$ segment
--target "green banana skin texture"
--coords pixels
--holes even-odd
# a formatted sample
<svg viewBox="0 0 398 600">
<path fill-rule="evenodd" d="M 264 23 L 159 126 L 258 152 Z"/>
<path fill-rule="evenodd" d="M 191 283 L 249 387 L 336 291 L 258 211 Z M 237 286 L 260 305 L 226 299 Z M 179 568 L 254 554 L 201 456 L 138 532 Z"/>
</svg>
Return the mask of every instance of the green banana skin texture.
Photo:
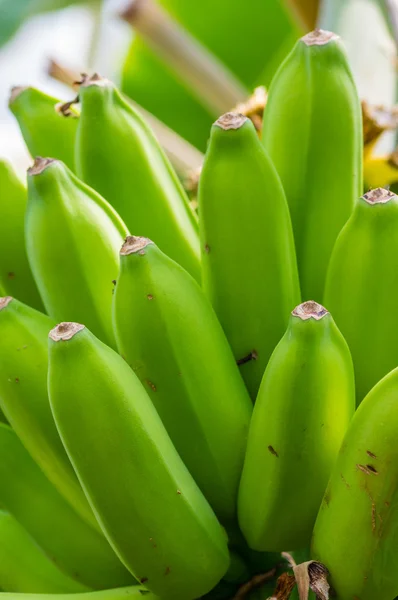
<svg viewBox="0 0 398 600">
<path fill-rule="evenodd" d="M 113 281 L 117 278 L 119 266 L 119 250 L 127 233 L 126 226 L 107 202 L 77 178 L 62 162 L 50 159 L 36 159 L 34 166 L 28 172 L 28 205 L 26 215 L 26 241 L 29 261 L 47 311 L 57 322 L 74 319 L 85 323 L 108 345 L 115 345 L 111 315 Z"/>
<path fill-rule="evenodd" d="M 98 530 L 99 526 L 93 514 L 60 439 L 50 407 L 47 390 L 48 344 L 48 333 L 54 325 L 54 321 L 49 317 L 10 297 L 2 297 L 0 301 L 0 405 L 9 422 L 32 457 L 57 489 L 85 521 Z"/>
<path fill-rule="evenodd" d="M 33 539 L 13 517 L 4 511 L 0 511 L 0 584 L 2 590 L 9 592 L 53 594 L 64 593 L 76 593 L 89 591 L 89 589 L 70 578 L 59 570 L 53 562 L 46 556 Z"/>
<path fill-rule="evenodd" d="M 32 157 L 41 156 L 50 156 L 63 161 L 70 169 L 74 170 L 74 151 L 78 120 L 78 113 L 72 106 L 63 114 L 57 109 L 61 104 L 60 100 L 32 87 L 17 87 L 12 90 L 9 104 L 9 108 L 17 119 L 24 140 Z"/>
<path fill-rule="evenodd" d="M 279 551 L 300 549 L 309 543 L 317 512 L 334 462 L 355 408 L 355 393 L 352 361 L 347 345 L 329 313 L 320 305 L 314 302 L 306 302 L 293 310 L 286 333 L 276 348 L 266 369 L 255 405 L 249 433 L 248 444 L 239 492 L 238 507 L 239 524 L 249 546 L 257 550 Z"/>
<path fill-rule="evenodd" d="M 200 252 L 197 220 L 188 204 L 187 197 L 173 169 L 149 127 L 132 107 L 126 103 L 117 90 L 109 81 L 94 76 L 80 87 L 79 96 L 81 107 L 76 145 L 76 162 L 78 175 L 107 199 L 118 212 L 134 234 L 149 237 L 157 243 L 163 251 L 189 271 L 196 279 L 200 281 Z"/>
<path fill-rule="evenodd" d="M 31 272 L 25 248 L 24 227 L 24 222 L 27 199 L 27 193 L 25 188 L 10 165 L 5 160 L 0 160 L 0 285 L 2 295 L 11 295 L 39 310 L 44 310 L 39 293 Z"/>
<path fill-rule="evenodd" d="M 8 425 L 0 424 L 0 502 L 2 507 L 13 515 L 43 550 L 57 565 L 64 572 L 77 581 L 97 590 L 122 585 L 130 585 L 133 579 L 130 573 L 126 570 L 104 538 L 81 519 L 50 483 L 22 445 L 15 432 Z"/>
<path fill-rule="evenodd" d="M 338 234 L 350 215 L 356 200 L 362 193 L 362 133 L 361 110 L 355 84 L 339 37 L 329 32 L 315 31 L 300 39 L 280 67 L 271 84 L 264 116 L 262 142 L 281 178 L 289 205 L 294 232 L 302 296 L 322 301 L 326 272 L 331 253 Z"/>
<path fill-rule="evenodd" d="M 113 311 L 115 332 L 119 352 L 136 373 L 145 387 L 183 461 L 220 519 L 224 522 L 234 519 L 236 512 L 236 500 L 252 409 L 252 405 L 230 348 L 212 307 L 194 279 L 148 239 L 130 236 L 121 250 L 120 274 L 115 290 Z"/>
<path fill-rule="evenodd" d="M 50 594 L 2 593 L 1 596 L 2 600 L 130 600 L 162 600 L 150 592 L 143 586 L 131 586 L 121 588 L 72 594 L 64 593 Z"/>
<path fill-rule="evenodd" d="M 211 590 L 227 571 L 229 560 L 226 534 L 180 458 L 145 390 L 132 370 L 118 354 L 101 342 L 82 325 L 64 322 L 51 331 L 49 342 L 49 392 L 52 409 L 62 440 L 81 483 L 102 528 L 119 557 L 141 583 L 164 599 L 177 600 L 192 600 Z"/>
<path fill-rule="evenodd" d="M 354 364 L 356 382 L 357 404 L 361 401 L 375 384 L 398 364 L 398 351 L 396 341 L 398 330 L 398 319 L 396 307 L 396 297 L 398 290 L 396 273 L 398 264 L 396 258 L 398 250 L 398 197 L 389 191 L 378 188 L 361 197 L 352 215 L 339 236 L 332 255 L 328 272 L 325 291 L 325 303 L 330 309 L 350 348 Z"/>
<path fill-rule="evenodd" d="M 315 524 L 312 542 L 312 558 L 319 560 L 326 565 L 331 574 L 330 582 L 337 594 L 338 600 L 351 600 L 355 598 L 362 600 L 389 600 L 398 595 L 398 559 L 396 550 L 398 542 L 398 521 L 397 517 L 398 497 L 398 454 L 396 440 L 398 421 L 397 401 L 398 385 L 398 369 L 395 369 L 380 381 L 369 393 L 358 408 L 345 438 L 335 465 Z"/>
<path fill-rule="evenodd" d="M 252 356 L 256 357 L 240 366 L 242 376 L 254 402 L 268 360 L 286 328 L 290 309 L 301 301 L 294 244 L 289 212 L 283 188 L 275 169 L 262 146 L 252 122 L 241 115 L 227 113 L 214 123 L 199 183 L 199 203 L 202 262 L 202 285 L 214 308 L 237 360 Z M 250 243 L 250 252 L 241 245 Z"/>
</svg>

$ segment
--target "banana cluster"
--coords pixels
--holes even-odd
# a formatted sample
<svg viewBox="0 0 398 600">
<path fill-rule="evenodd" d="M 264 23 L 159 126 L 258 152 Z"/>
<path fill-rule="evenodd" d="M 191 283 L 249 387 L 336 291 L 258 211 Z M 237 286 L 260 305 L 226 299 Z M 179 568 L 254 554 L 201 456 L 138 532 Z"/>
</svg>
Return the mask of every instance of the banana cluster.
<svg viewBox="0 0 398 600">
<path fill-rule="evenodd" d="M 398 408 L 398 196 L 381 188 L 363 194 L 361 106 L 340 38 L 331 32 L 317 30 L 301 38 L 280 67 L 269 90 L 261 141 L 251 120 L 237 112 L 224 114 L 213 125 L 199 182 L 198 216 L 193 213 L 181 184 L 147 123 L 109 81 L 97 75 L 82 78 L 77 99 L 63 104 L 33 88 L 14 88 L 9 102 L 34 161 L 24 186 L 5 162 L 0 165 L 0 584 L 5 600 L 25 600 L 27 594 L 56 594 L 60 600 L 180 600 L 283 597 L 290 598 L 296 579 L 300 598 L 311 589 L 319 598 L 326 573 L 338 600 L 391 600 L 398 592 Z"/>
</svg>

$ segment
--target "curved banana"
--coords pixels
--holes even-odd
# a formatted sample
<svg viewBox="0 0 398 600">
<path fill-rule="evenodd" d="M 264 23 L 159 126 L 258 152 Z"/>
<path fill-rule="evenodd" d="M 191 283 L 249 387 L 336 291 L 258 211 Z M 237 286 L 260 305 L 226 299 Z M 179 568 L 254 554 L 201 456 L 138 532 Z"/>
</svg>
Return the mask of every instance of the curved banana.
<svg viewBox="0 0 398 600">
<path fill-rule="evenodd" d="M 355 598 L 362 600 L 390 600 L 398 595 L 398 556 L 396 551 L 398 544 L 398 452 L 397 444 L 398 416 L 397 396 L 398 392 L 398 368 L 385 377 L 370 391 L 357 410 L 346 435 L 321 505 L 314 529 L 312 544 L 312 558 L 323 562 L 330 571 L 330 580 L 339 600 L 351 600 Z"/>
<path fill-rule="evenodd" d="M 398 293 L 397 268 L 398 244 L 398 197 L 390 191 L 378 188 L 363 195 L 358 202 L 352 215 L 337 240 L 331 259 L 327 277 L 325 292 L 325 303 L 329 307 L 351 350 L 354 365 L 357 395 L 358 404 L 376 383 L 398 364 L 398 348 L 396 342 L 398 331 L 398 316 L 396 308 L 396 297 Z"/>
<path fill-rule="evenodd" d="M 119 267 L 118 251 L 127 233 L 126 227 L 114 210 L 95 192 L 75 177 L 63 163 L 57 160 L 37 158 L 33 166 L 28 171 L 28 205 L 26 215 L 26 243 L 30 265 L 48 313 L 57 320 L 74 319 L 83 321 L 102 339 L 110 345 L 114 345 L 111 317 L 113 283 L 117 276 Z"/>
<path fill-rule="evenodd" d="M 237 493 L 246 444 L 252 406 L 226 338 L 208 301 L 194 279 L 147 238 L 129 236 L 122 248 L 120 274 L 115 290 L 113 311 L 115 332 L 119 351 L 136 373 L 145 387 L 169 434 L 184 462 L 218 516 L 224 521 L 235 518 Z"/>
<path fill-rule="evenodd" d="M 192 600 L 211 590 L 227 571 L 229 560 L 226 534 L 174 448 L 158 415 L 140 382 L 123 358 L 102 343 L 82 325 L 75 323 L 62 323 L 50 332 L 49 347 L 49 396 L 55 419 L 66 449 L 100 524 L 121 560 L 148 589 L 162 597 L 177 600 Z"/>
<path fill-rule="evenodd" d="M 293 310 L 286 333 L 276 348 L 266 369 L 254 409 L 249 434 L 248 444 L 239 492 L 238 513 L 240 527 L 250 547 L 257 550 L 279 551 L 299 549 L 309 543 L 317 512 L 333 465 L 355 408 L 355 392 L 352 362 L 348 347 L 331 316 L 323 306 L 312 301 L 303 303 Z"/>
<path fill-rule="evenodd" d="M 280 67 L 271 84 L 264 114 L 262 141 L 281 178 L 286 194 L 291 214 L 296 247 L 302 294 L 305 297 L 322 298 L 327 266 L 336 238 L 352 211 L 355 201 L 362 192 L 362 124 L 361 109 L 355 85 L 340 38 L 332 32 L 317 30 L 301 38 Z"/>
<path fill-rule="evenodd" d="M 189 271 L 196 279 L 200 280 L 200 252 L 196 218 L 188 204 L 183 188 L 150 128 L 132 106 L 126 103 L 112 83 L 95 75 L 81 84 L 79 94 L 81 109 L 76 146 L 76 163 L 79 176 L 108 200 L 135 234 L 149 237 L 157 243 L 163 251 Z"/>
<path fill-rule="evenodd" d="M 50 407 L 47 390 L 48 345 L 48 332 L 55 325 L 52 319 L 10 297 L 2 297 L 0 301 L 0 405 L 13 428 L 32 457 L 57 489 L 86 522 L 99 530 L 99 526 L 93 514 L 60 439 Z"/>
<path fill-rule="evenodd" d="M 0 287 L 3 295 L 13 295 L 37 309 L 43 310 L 43 305 L 29 266 L 25 248 L 24 225 L 27 196 L 26 190 L 12 168 L 6 161 L 0 160 Z"/>
<path fill-rule="evenodd" d="M 74 170 L 74 155 L 75 141 L 78 122 L 78 113 L 72 105 L 63 108 L 59 99 L 52 97 L 33 87 L 14 87 L 11 92 L 9 107 L 17 120 L 24 140 L 32 157 L 41 156 L 51 156 L 63 161 L 70 169 Z"/>
<path fill-rule="evenodd" d="M 203 287 L 214 308 L 240 367 L 242 375 L 254 401 L 269 358 L 286 329 L 289 312 L 300 300 L 299 285 L 293 237 L 288 207 L 283 189 L 275 169 L 262 147 L 252 122 L 240 114 L 228 113 L 218 119 L 213 126 L 205 160 L 200 177 L 198 194 L 199 204 Z M 242 240 L 250 240 L 250 256 L 242 247 Z"/>
<path fill-rule="evenodd" d="M 1 593 L 0 598 L 3 600 L 162 600 L 150 592 L 143 586 L 137 586 L 139 585 L 114 589 L 109 589 L 101 591 L 95 591 L 83 593 L 63 594 L 59 593 L 55 594 L 37 594 L 15 593 Z"/>
<path fill-rule="evenodd" d="M 124 567 L 101 534 L 90 527 L 77 515 L 66 501 L 61 497 L 29 455 L 12 429 L 6 425 L 0 423 L 0 505 L 13 515 L 57 566 L 75 580 L 95 589 L 103 589 L 120 585 L 131 585 L 133 577 Z"/>
<path fill-rule="evenodd" d="M 60 571 L 54 563 L 46 556 L 33 539 L 15 519 L 9 514 L 0 510 L 0 585 L 2 590 L 10 592 L 51 594 L 52 593 L 75 593 L 89 591 L 86 587 L 72 579 Z"/>
</svg>

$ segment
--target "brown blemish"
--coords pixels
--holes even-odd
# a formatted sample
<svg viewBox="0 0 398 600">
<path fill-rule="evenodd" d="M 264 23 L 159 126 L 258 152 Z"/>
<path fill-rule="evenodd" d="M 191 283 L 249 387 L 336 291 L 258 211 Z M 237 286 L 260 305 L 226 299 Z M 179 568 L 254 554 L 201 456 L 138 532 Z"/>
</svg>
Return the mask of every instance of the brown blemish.
<svg viewBox="0 0 398 600">
<path fill-rule="evenodd" d="M 341 473 L 340 475 L 342 480 L 347 488 L 350 489 L 351 487 L 346 480 L 343 474 Z"/>
<path fill-rule="evenodd" d="M 140 583 L 143 584 L 147 582 L 148 581 L 148 577 L 144 577 L 140 579 Z"/>
<path fill-rule="evenodd" d="M 384 502 L 384 503 L 386 507 L 390 507 L 390 505 L 391 503 L 387 501 Z"/>
<path fill-rule="evenodd" d="M 363 472 L 368 475 L 373 474 L 373 475 L 377 475 L 379 474 L 375 467 L 372 465 L 365 465 L 357 464 L 356 466 L 358 470 L 362 471 Z"/>
<path fill-rule="evenodd" d="M 149 245 L 154 244 L 150 239 L 140 236 L 127 236 L 123 245 L 120 251 L 120 256 L 125 256 L 136 253 L 143 255 L 145 254 L 144 249 Z"/>
<path fill-rule="evenodd" d="M 211 253 L 210 252 L 210 246 L 207 244 L 205 244 L 204 249 L 207 254 Z"/>
<path fill-rule="evenodd" d="M 316 320 L 319 320 L 330 313 L 320 304 L 314 301 L 307 301 L 295 307 L 291 314 L 296 317 L 298 317 L 302 320 L 307 320 L 312 318 Z"/>
<path fill-rule="evenodd" d="M 154 298 L 152 294 L 148 294 L 147 296 L 148 300 L 153 300 L 153 298 Z"/>
<path fill-rule="evenodd" d="M 256 350 L 252 350 L 250 353 L 242 358 L 237 360 L 236 363 L 239 367 L 240 366 L 252 360 L 257 360 L 258 356 L 258 354 Z"/>
<path fill-rule="evenodd" d="M 170 574 L 171 570 L 170 567 L 166 567 L 164 575 L 166 576 Z"/>
<path fill-rule="evenodd" d="M 114 278 L 114 280 L 112 280 L 112 283 L 115 287 L 117 282 Z"/>
<path fill-rule="evenodd" d="M 376 507 L 374 502 L 372 499 L 372 513 L 371 511 L 372 517 L 372 531 L 375 532 L 376 530 Z"/>
<path fill-rule="evenodd" d="M 327 507 L 328 506 L 329 506 L 331 498 L 330 490 L 327 490 L 324 495 L 323 500 Z"/>
<path fill-rule="evenodd" d="M 377 459 L 377 456 L 369 450 L 365 451 L 367 452 L 368 456 L 374 459 Z"/>
<path fill-rule="evenodd" d="M 32 176 L 41 174 L 45 169 L 55 162 L 57 162 L 56 159 L 48 158 L 43 158 L 39 156 L 35 158 L 34 163 L 27 171 L 28 175 Z"/>
<path fill-rule="evenodd" d="M 9 280 L 10 279 L 14 279 L 15 277 L 15 273 L 13 272 L 8 272 L 7 276 Z"/>
<path fill-rule="evenodd" d="M 177 495 L 181 495 L 181 491 L 179 490 L 177 490 Z"/>
<path fill-rule="evenodd" d="M 64 117 L 78 118 L 78 114 L 75 111 L 71 110 L 71 107 L 79 102 L 79 96 L 78 96 L 71 101 L 65 102 L 61 102 L 57 103 L 54 107 L 55 112 L 62 115 Z"/>
<path fill-rule="evenodd" d="M 371 190 L 363 195 L 362 199 L 371 205 L 380 204 L 384 204 L 388 202 L 395 197 L 395 194 L 389 190 L 382 188 L 378 188 Z"/>
<path fill-rule="evenodd" d="M 339 39 L 338 35 L 332 32 L 326 30 L 318 29 L 318 28 L 310 32 L 301 38 L 301 41 L 308 46 L 320 46 L 325 45 L 332 41 Z"/>
<path fill-rule="evenodd" d="M 15 379 L 16 384 L 17 383 L 21 382 L 20 381 L 20 380 L 17 376 Z"/>
<path fill-rule="evenodd" d="M 277 457 L 279 457 L 279 456 L 276 450 L 270 445 L 269 444 L 268 449 L 270 452 L 272 454 Z"/>
<path fill-rule="evenodd" d="M 56 342 L 61 341 L 67 341 L 73 338 L 76 334 L 85 329 L 85 326 L 81 324 L 73 322 L 62 322 L 52 329 L 49 334 L 49 338 Z"/>
<path fill-rule="evenodd" d="M 226 131 L 229 130 L 236 130 L 242 127 L 249 119 L 244 115 L 240 113 L 228 112 L 220 117 L 215 121 L 214 125 Z"/>
<path fill-rule="evenodd" d="M 4 297 L 0 297 L 0 310 L 1 310 L 8 306 L 8 305 L 13 299 L 14 298 L 10 296 L 6 296 Z"/>
<path fill-rule="evenodd" d="M 156 391 L 157 389 L 155 385 L 156 384 L 154 384 L 148 379 L 145 380 L 146 382 L 153 391 Z"/>
</svg>

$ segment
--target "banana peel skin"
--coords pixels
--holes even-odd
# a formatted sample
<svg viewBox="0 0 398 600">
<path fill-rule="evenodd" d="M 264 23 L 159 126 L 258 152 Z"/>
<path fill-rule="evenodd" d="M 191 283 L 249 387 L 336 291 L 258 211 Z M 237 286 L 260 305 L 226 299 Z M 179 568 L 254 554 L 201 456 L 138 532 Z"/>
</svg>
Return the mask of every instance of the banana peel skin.
<svg viewBox="0 0 398 600">
<path fill-rule="evenodd" d="M 396 305 L 398 234 L 398 197 L 390 191 L 378 188 L 363 195 L 358 202 L 352 215 L 339 236 L 334 249 L 328 270 L 324 302 L 330 309 L 351 350 L 355 371 L 357 403 L 361 401 L 375 384 L 398 364 L 398 350 L 396 342 L 398 331 L 398 319 Z"/>
<path fill-rule="evenodd" d="M 143 586 L 138 586 L 127 587 L 114 589 L 110 589 L 102 591 L 94 591 L 82 593 L 72 593 L 43 594 L 9 593 L 3 592 L 0 597 L 4 600 L 131 600 L 162 600 L 150 592 Z"/>
<path fill-rule="evenodd" d="M 234 519 L 236 514 L 236 500 L 252 409 L 252 404 L 229 346 L 211 305 L 194 279 L 147 238 L 130 236 L 122 247 L 120 275 L 115 289 L 113 310 L 114 328 L 119 352 L 135 372 L 145 387 L 172 440 L 188 469 L 219 518 L 224 523 Z"/>
<path fill-rule="evenodd" d="M 249 546 L 255 550 L 270 551 L 297 550 L 309 544 L 318 509 L 341 444 L 355 409 L 355 392 L 352 360 L 346 343 L 327 310 L 317 302 L 304 302 L 293 310 L 286 333 L 276 348 L 267 366 L 255 405 L 250 428 L 246 456 L 239 490 L 238 507 L 239 524 Z"/>
<path fill-rule="evenodd" d="M 286 329 L 290 309 L 301 301 L 294 243 L 289 211 L 279 176 L 262 146 L 252 122 L 240 114 L 228 113 L 219 118 L 213 126 L 205 160 L 199 181 L 198 197 L 199 201 L 201 250 L 202 254 L 202 286 L 212 304 L 234 353 L 235 359 L 241 363 L 240 371 L 254 402 L 262 377 L 270 356 Z M 243 247 L 248 241 L 250 245 L 250 253 Z"/>
<path fill-rule="evenodd" d="M 390 600 L 398 595 L 398 522 L 397 518 L 398 498 L 398 463 L 397 438 L 398 416 L 397 405 L 398 383 L 398 369 L 394 369 L 381 380 L 369 393 L 358 408 L 347 432 L 335 465 L 318 514 L 313 533 L 311 556 L 326 565 L 330 572 L 330 582 L 339 600 L 351 600 L 355 598 L 362 600 Z"/>
<path fill-rule="evenodd" d="M 316 30 L 300 39 L 280 67 L 270 86 L 263 122 L 262 142 L 280 176 L 290 209 L 294 233 L 302 296 L 322 301 L 326 270 L 335 241 L 341 229 L 351 214 L 356 200 L 362 193 L 362 121 L 361 108 L 355 85 L 340 38 L 331 32 Z"/>
<path fill-rule="evenodd" d="M 0 424 L 0 504 L 7 512 L 11 513 L 62 571 L 77 581 L 93 589 L 103 589 L 123 585 L 131 585 L 134 580 L 131 574 L 126 570 L 102 535 L 85 523 L 55 489 L 29 455 L 13 430 L 5 424 Z"/>
<path fill-rule="evenodd" d="M 49 402 L 47 389 L 48 347 L 48 333 L 55 323 L 51 318 L 10 297 L 1 297 L 0 302 L 0 405 L 9 422 L 32 457 L 56 488 L 86 522 L 99 531 L 99 526 L 93 514 L 60 439 L 54 420 Z"/>
<path fill-rule="evenodd" d="M 0 288 L 2 295 L 11 295 L 39 310 L 45 310 L 31 272 L 25 248 L 24 227 L 24 222 L 27 199 L 27 193 L 25 188 L 10 165 L 5 160 L 0 160 Z"/>
<path fill-rule="evenodd" d="M 29 261 L 47 311 L 56 321 L 75 319 L 84 322 L 108 345 L 115 345 L 111 316 L 112 294 L 119 267 L 119 250 L 127 233 L 126 227 L 120 218 L 107 202 L 77 178 L 62 162 L 51 159 L 37 158 L 33 166 L 28 171 L 28 205 L 26 215 L 26 242 Z"/>
<path fill-rule="evenodd" d="M 7 592 L 46 594 L 72 593 L 87 592 L 89 589 L 61 572 L 53 562 L 46 556 L 33 539 L 15 519 L 12 515 L 0 510 L 0 583 L 1 589 Z"/>
<path fill-rule="evenodd" d="M 31 87 L 16 87 L 12 89 L 9 104 L 9 108 L 16 118 L 26 145 L 32 158 L 39 156 L 50 156 L 62 160 L 73 172 L 75 168 L 75 161 L 74 156 L 75 142 L 78 123 L 78 114 L 73 106 L 61 112 L 62 102 L 58 99 L 48 95 L 38 89 Z"/>
<path fill-rule="evenodd" d="M 197 220 L 189 205 L 183 188 L 164 153 L 151 130 L 138 113 L 125 101 L 111 82 L 96 75 L 82 83 L 79 92 L 81 108 L 76 144 L 76 162 L 78 175 L 107 199 L 118 212 L 130 230 L 136 235 L 151 237 L 163 251 L 189 271 L 196 279 L 200 281 L 200 252 Z"/>
<path fill-rule="evenodd" d="M 122 561 L 145 587 L 167 600 L 192 600 L 211 590 L 227 571 L 229 560 L 226 534 L 175 449 L 143 386 L 122 357 L 101 342 L 85 326 L 75 323 L 61 323 L 49 333 L 49 370 L 48 379 L 50 402 L 62 440 L 91 505 L 109 541 Z"/>
</svg>

